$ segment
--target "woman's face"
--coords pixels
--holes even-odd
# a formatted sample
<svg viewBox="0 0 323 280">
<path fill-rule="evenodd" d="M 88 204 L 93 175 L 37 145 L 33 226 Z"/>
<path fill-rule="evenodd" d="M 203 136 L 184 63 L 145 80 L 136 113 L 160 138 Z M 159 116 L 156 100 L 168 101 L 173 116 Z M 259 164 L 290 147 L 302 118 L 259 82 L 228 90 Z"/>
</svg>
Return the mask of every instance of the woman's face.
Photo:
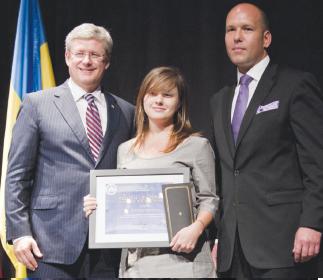
<svg viewBox="0 0 323 280">
<path fill-rule="evenodd" d="M 149 91 L 144 97 L 143 103 L 145 112 L 148 117 L 150 123 L 151 121 L 155 122 L 162 123 L 166 125 L 173 123 L 174 115 L 177 111 L 179 107 L 180 103 L 178 91 L 176 87 L 174 89 L 168 90 Z"/>
</svg>

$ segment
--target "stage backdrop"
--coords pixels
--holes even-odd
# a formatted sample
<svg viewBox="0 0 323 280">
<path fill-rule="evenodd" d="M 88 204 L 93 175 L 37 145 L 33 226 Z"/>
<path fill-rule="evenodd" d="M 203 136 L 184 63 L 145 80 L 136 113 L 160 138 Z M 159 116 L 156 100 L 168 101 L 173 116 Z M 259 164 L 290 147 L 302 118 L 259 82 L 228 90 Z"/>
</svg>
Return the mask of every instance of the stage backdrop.
<svg viewBox="0 0 323 280">
<path fill-rule="evenodd" d="M 226 0 L 63 0 L 40 0 L 45 30 L 52 60 L 57 85 L 64 82 L 68 76 L 64 58 L 64 40 L 67 33 L 79 23 L 90 22 L 107 27 L 110 31 L 114 40 L 114 47 L 111 66 L 103 82 L 105 88 L 133 103 L 140 83 L 146 73 L 153 67 L 164 65 L 178 66 L 184 73 L 190 85 L 190 114 L 194 127 L 199 130 L 207 129 L 209 120 L 206 113 L 210 96 L 235 77 L 235 69 L 230 64 L 225 52 L 224 39 L 225 13 L 238 1 Z M 271 22 L 273 40 L 270 52 L 272 59 L 314 73 L 323 88 L 323 0 L 260 0 L 255 2 L 266 10 Z M 1 36 L 0 51 L 1 78 L 0 83 L 0 154 L 1 156 L 6 114 L 13 49 L 20 0 L 1 0 L 0 32 Z"/>
</svg>

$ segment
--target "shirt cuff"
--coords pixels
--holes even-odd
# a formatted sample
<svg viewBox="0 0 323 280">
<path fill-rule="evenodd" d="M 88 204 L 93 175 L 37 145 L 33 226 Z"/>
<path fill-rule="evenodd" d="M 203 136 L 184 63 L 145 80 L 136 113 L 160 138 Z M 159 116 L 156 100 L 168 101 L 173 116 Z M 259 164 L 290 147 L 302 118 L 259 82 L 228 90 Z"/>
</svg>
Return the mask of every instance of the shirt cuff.
<svg viewBox="0 0 323 280">
<path fill-rule="evenodd" d="M 15 239 L 13 240 L 13 244 L 14 244 L 18 241 L 22 239 L 28 238 L 32 238 L 32 236 L 30 236 L 26 235 L 28 236 L 23 236 Z"/>
</svg>

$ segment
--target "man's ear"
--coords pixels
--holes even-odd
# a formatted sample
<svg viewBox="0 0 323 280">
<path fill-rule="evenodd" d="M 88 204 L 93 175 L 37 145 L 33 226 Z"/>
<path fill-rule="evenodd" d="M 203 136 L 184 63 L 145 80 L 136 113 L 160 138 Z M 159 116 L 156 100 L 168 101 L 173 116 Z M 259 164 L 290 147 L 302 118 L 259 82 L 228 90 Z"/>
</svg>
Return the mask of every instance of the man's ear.
<svg viewBox="0 0 323 280">
<path fill-rule="evenodd" d="M 66 50 L 65 53 L 65 61 L 68 67 L 69 65 L 70 67 L 70 54 L 68 50 Z"/>
<path fill-rule="evenodd" d="M 272 36 L 269 30 L 266 30 L 264 33 L 263 41 L 263 45 L 266 50 L 270 45 L 272 40 Z"/>
</svg>

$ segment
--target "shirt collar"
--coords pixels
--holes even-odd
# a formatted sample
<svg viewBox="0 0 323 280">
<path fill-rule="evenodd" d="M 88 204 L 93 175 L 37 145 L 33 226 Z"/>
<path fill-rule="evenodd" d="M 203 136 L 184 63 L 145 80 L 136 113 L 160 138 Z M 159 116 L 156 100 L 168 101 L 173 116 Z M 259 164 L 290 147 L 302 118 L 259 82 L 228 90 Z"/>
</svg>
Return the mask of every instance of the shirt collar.
<svg viewBox="0 0 323 280">
<path fill-rule="evenodd" d="M 268 55 L 265 57 L 259 62 L 250 69 L 249 70 L 246 74 L 251 77 L 257 82 L 259 82 L 260 79 L 265 70 L 268 65 L 270 61 L 270 59 Z M 237 70 L 237 84 L 239 84 L 240 78 L 240 77 L 244 75 L 245 74 L 243 74 Z"/>
<path fill-rule="evenodd" d="M 73 98 L 75 102 L 76 102 L 83 98 L 86 93 L 87 95 L 87 92 L 73 81 L 71 77 L 68 80 L 68 86 L 70 87 Z M 101 88 L 99 87 L 93 92 L 90 93 L 93 94 L 97 101 L 98 100 L 100 103 L 103 93 L 102 95 Z"/>
</svg>

